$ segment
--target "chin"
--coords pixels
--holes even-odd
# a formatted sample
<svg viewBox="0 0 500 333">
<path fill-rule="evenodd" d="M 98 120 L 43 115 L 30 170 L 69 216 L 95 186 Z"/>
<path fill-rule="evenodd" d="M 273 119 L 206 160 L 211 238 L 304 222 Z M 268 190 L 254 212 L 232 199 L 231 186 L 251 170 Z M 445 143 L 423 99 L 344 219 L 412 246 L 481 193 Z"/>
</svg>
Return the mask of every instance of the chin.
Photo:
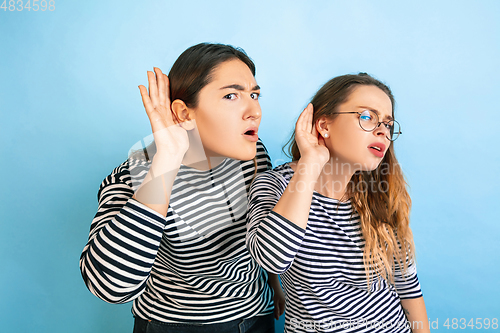
<svg viewBox="0 0 500 333">
<path fill-rule="evenodd" d="M 244 153 L 240 153 L 236 155 L 238 156 L 229 156 L 232 158 L 237 160 L 248 161 L 246 160 L 251 160 L 256 156 L 256 152 L 254 151 L 255 152 Z"/>
<path fill-rule="evenodd" d="M 373 171 L 378 168 L 382 161 L 381 159 L 378 163 L 374 163 L 368 164 L 366 165 L 366 169 L 362 171 Z"/>
</svg>

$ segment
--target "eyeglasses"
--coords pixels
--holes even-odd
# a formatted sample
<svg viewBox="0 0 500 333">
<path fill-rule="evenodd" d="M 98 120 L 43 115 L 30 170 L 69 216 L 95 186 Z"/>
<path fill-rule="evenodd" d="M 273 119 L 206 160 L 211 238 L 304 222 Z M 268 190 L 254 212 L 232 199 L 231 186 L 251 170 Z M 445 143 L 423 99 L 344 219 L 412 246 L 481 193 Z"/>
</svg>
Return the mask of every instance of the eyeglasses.
<svg viewBox="0 0 500 333">
<path fill-rule="evenodd" d="M 390 134 L 385 136 L 391 141 L 395 141 L 398 138 L 401 133 L 402 135 L 400 124 L 395 120 L 390 120 L 386 122 L 380 122 L 377 113 L 371 110 L 365 110 L 361 112 L 335 112 L 334 114 L 359 114 L 359 124 L 362 129 L 368 132 L 372 132 L 382 124 L 388 129 Z"/>
</svg>

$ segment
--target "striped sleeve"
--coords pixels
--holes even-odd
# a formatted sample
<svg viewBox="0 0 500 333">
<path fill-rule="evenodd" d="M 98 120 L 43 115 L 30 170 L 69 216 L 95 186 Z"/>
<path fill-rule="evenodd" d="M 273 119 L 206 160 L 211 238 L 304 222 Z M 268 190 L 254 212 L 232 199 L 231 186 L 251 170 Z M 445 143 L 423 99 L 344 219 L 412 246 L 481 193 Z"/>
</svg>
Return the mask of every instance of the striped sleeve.
<svg viewBox="0 0 500 333">
<path fill-rule="evenodd" d="M 403 274 L 399 265 L 395 263 L 395 268 L 394 281 L 395 287 L 400 299 L 408 299 L 421 297 L 423 296 L 421 290 L 419 281 L 417 275 L 416 264 L 412 261 L 408 263 L 408 267 L 405 274 Z"/>
<path fill-rule="evenodd" d="M 145 287 L 159 247 L 166 221 L 163 216 L 132 198 L 134 193 L 129 168 L 129 161 L 126 161 L 104 179 L 98 192 L 98 210 L 91 224 L 88 242 L 84 248 L 80 258 L 80 268 L 82 276 L 89 290 L 96 296 L 109 303 L 124 303 L 132 300 L 141 294 Z"/>
<path fill-rule="evenodd" d="M 280 198 L 286 187 L 286 182 L 280 175 L 273 171 L 267 171 L 256 178 L 251 187 L 249 197 L 249 211 L 247 217 L 247 229 L 246 244 L 249 251 L 253 258 L 266 270 L 271 273 L 278 274 L 284 273 L 291 265 L 300 246 L 306 231 L 295 224 L 272 210 Z"/>
</svg>

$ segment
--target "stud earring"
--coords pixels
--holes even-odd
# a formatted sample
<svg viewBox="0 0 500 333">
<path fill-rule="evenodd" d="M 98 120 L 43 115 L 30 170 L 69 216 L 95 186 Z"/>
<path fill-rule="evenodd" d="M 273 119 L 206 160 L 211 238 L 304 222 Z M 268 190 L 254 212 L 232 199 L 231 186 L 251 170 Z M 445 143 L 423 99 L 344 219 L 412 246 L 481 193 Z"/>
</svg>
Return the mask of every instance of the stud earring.
<svg viewBox="0 0 500 333">
<path fill-rule="evenodd" d="M 329 136 L 328 132 L 327 134 L 326 132 L 324 135 L 324 138 L 328 138 Z"/>
</svg>

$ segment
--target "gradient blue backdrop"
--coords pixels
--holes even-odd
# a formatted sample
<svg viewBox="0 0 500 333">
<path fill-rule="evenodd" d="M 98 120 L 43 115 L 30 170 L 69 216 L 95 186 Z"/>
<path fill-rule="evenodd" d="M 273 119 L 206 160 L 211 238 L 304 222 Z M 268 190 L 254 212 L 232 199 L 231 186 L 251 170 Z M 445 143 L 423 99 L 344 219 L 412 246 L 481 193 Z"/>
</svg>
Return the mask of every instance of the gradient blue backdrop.
<svg viewBox="0 0 500 333">
<path fill-rule="evenodd" d="M 430 320 L 438 322 L 441 331 L 446 319 L 500 318 L 499 293 L 499 166 L 498 107 L 500 63 L 500 1 L 258 1 L 254 2 L 216 1 L 55 1 L 55 11 L 0 11 L 0 118 L 2 191 L 0 195 L 0 319 L 3 332 L 132 332 L 131 304 L 112 305 L 99 300 L 84 287 L 77 263 L 97 207 L 96 194 L 102 179 L 127 158 L 128 148 L 151 132 L 137 86 L 147 83 L 146 71 L 156 65 L 167 72 L 178 55 L 189 46 L 204 41 L 228 43 L 244 48 L 257 65 L 257 80 L 262 89 L 263 120 L 259 132 L 276 165 L 285 161 L 280 149 L 290 133 L 298 114 L 322 84 L 335 75 L 365 71 L 390 84 L 397 101 L 396 116 L 405 132 L 396 143 L 398 157 L 409 180 L 413 201 L 412 222 L 417 250 L 418 269 Z"/>
</svg>

